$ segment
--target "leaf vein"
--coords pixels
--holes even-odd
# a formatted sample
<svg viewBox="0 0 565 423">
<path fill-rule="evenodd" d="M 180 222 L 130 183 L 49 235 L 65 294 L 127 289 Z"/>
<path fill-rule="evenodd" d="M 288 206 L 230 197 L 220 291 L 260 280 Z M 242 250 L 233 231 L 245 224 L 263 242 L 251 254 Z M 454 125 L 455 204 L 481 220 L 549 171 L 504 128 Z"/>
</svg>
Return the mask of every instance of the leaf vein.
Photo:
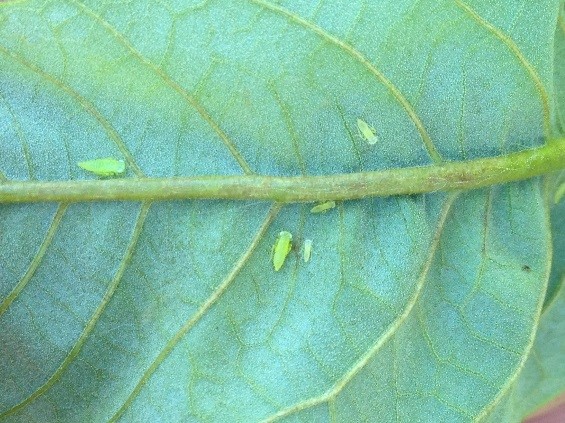
<svg viewBox="0 0 565 423">
<path fill-rule="evenodd" d="M 106 307 L 112 298 L 120 282 L 133 253 L 140 235 L 151 204 L 150 202 L 145 202 L 142 206 L 129 244 L 122 260 L 119 268 L 110 284 L 105 292 L 101 302 L 98 306 L 75 343 L 59 367 L 49 378 L 44 384 L 39 387 L 28 397 L 4 412 L 0 414 L 0 419 L 4 418 L 17 412 L 31 403 L 44 394 L 61 378 L 63 374 L 76 358 L 98 322 Z"/>
<path fill-rule="evenodd" d="M 129 40 L 107 21 L 94 11 L 84 4 L 77 0 L 72 0 L 72 2 L 82 9 L 91 18 L 105 29 L 127 50 L 138 60 L 149 69 L 162 79 L 165 84 L 171 88 L 181 96 L 204 120 L 216 133 L 220 138 L 226 147 L 245 173 L 250 174 L 254 173 L 246 161 L 236 147 L 235 144 L 208 112 L 198 101 L 197 99 L 159 67 L 150 60 L 144 56 L 131 44 Z"/>
<path fill-rule="evenodd" d="M 115 423 L 129 407 L 158 368 L 165 360 L 176 346 L 185 336 L 201 319 L 214 305 L 223 295 L 232 284 L 237 276 L 249 259 L 265 233 L 282 207 L 282 204 L 276 203 L 271 209 L 248 248 L 239 259 L 226 277 L 201 306 L 181 327 L 166 344 L 140 378 L 135 387 L 112 417 L 108 420 Z"/>
<path fill-rule="evenodd" d="M 274 81 L 269 81 L 267 85 L 272 94 L 274 99 L 282 113 L 283 119 L 289 133 L 292 143 L 293 148 L 300 168 L 303 175 L 307 174 L 305 162 L 303 155 L 301 153 L 299 145 L 299 137 L 294 124 L 291 113 L 288 106 L 281 96 L 276 87 Z"/>
<path fill-rule="evenodd" d="M 376 341 L 359 359 L 330 389 L 318 396 L 307 399 L 279 411 L 264 419 L 263 422 L 271 422 L 303 410 L 312 407 L 328 402 L 332 402 L 354 378 L 374 357 L 379 352 L 383 346 L 396 332 L 410 315 L 418 301 L 423 290 L 424 284 L 436 253 L 438 249 L 442 233 L 455 200 L 459 196 L 459 192 L 455 192 L 450 194 L 445 203 L 440 214 L 434 237 L 430 246 L 430 253 L 423 265 L 412 296 L 408 301 L 405 308 L 395 321 L 390 325 Z"/>
<path fill-rule="evenodd" d="M 38 75 L 66 93 L 81 105 L 83 109 L 96 119 L 123 155 L 130 167 L 138 177 L 144 177 L 143 172 L 136 163 L 132 155 L 116 130 L 112 125 L 92 103 L 78 92 L 68 85 L 65 84 L 54 76 L 46 72 L 35 64 L 31 63 L 20 57 L 13 52 L 0 45 L 0 52 L 10 57 L 20 64 Z"/>
<path fill-rule="evenodd" d="M 12 118 L 13 123 L 15 131 L 21 143 L 24 156 L 27 166 L 30 179 L 36 179 L 33 168 L 31 158 L 29 152 L 29 146 L 24 132 L 21 124 L 19 120 L 14 112 L 12 108 L 2 93 L 0 93 L 0 100 L 4 103 L 5 107 Z M 4 182 L 8 179 L 3 178 Z"/>
<path fill-rule="evenodd" d="M 32 260 L 24 275 L 7 296 L 0 304 L 0 317 L 6 311 L 27 285 L 35 273 L 53 240 L 55 234 L 69 205 L 67 204 L 60 204 L 56 211 L 50 226 L 42 243 L 39 249 Z"/>
<path fill-rule="evenodd" d="M 412 121 L 419 133 L 422 139 L 427 152 L 435 163 L 441 163 L 442 159 L 421 120 L 413 107 L 399 89 L 357 49 L 334 36 L 312 22 L 301 17 L 290 11 L 279 6 L 263 0 L 247 0 L 263 7 L 272 12 L 277 13 L 286 17 L 292 22 L 299 25 L 316 34 L 324 40 L 338 47 L 356 60 L 372 73 L 391 93 L 395 99 L 401 105 Z"/>
<path fill-rule="evenodd" d="M 507 47 L 516 58 L 521 66 L 523 66 L 533 82 L 535 87 L 539 94 L 542 108 L 544 133 L 545 137 L 549 140 L 552 136 L 551 123 L 551 113 L 549 103 L 549 97 L 546 89 L 539 75 L 533 65 L 529 62 L 515 42 L 511 38 L 485 19 L 481 17 L 478 13 L 462 0 L 455 0 L 456 5 L 460 7 L 464 11 L 480 26 L 486 29 Z"/>
<path fill-rule="evenodd" d="M 515 368 L 512 374 L 509 375 L 506 381 L 501 387 L 498 393 L 489 404 L 486 405 L 477 416 L 475 421 L 480 422 L 487 418 L 492 409 L 500 402 L 511 388 L 525 366 L 530 353 L 533 349 L 536 336 L 542 314 L 545 296 L 549 282 L 549 278 L 551 270 L 551 259 L 546 264 L 545 273 L 542 278 L 544 285 L 540 292 L 536 309 L 535 318 L 536 321 L 532 327 L 527 344 L 524 348 L 521 359 Z M 546 219 L 545 232 L 544 236 L 547 240 L 551 239 L 550 211 L 547 205 L 545 208 Z M 546 256 L 551 258 L 553 251 L 553 245 L 548 241 L 547 246 Z"/>
</svg>

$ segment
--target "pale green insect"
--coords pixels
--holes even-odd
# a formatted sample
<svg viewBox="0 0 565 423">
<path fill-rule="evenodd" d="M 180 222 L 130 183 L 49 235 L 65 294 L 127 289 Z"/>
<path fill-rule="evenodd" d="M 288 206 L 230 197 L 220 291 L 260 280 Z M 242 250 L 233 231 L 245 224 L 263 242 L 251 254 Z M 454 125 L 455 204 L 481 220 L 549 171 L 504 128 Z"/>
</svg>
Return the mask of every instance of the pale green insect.
<svg viewBox="0 0 565 423">
<path fill-rule="evenodd" d="M 373 145 L 377 143 L 378 139 L 376 135 L 376 131 L 375 128 L 366 123 L 363 119 L 357 118 L 357 125 L 359 134 L 369 145 Z"/>
<path fill-rule="evenodd" d="M 283 265 L 287 256 L 291 250 L 292 246 L 292 234 L 287 231 L 281 231 L 279 234 L 273 247 L 273 254 L 272 258 L 275 271 L 278 271 Z"/>
<path fill-rule="evenodd" d="M 122 175 L 126 171 L 126 166 L 124 160 L 117 160 L 113 158 L 103 158 L 99 159 L 95 159 L 76 163 L 79 167 L 96 175 L 99 176 L 105 177 Z"/>
<path fill-rule="evenodd" d="M 305 263 L 309 262 L 312 252 L 312 240 L 310 239 L 306 239 L 304 242 L 303 259 Z"/>
<path fill-rule="evenodd" d="M 325 212 L 329 210 L 334 208 L 336 205 L 335 201 L 326 201 L 315 206 L 309 211 L 312 213 L 318 213 Z"/>
<path fill-rule="evenodd" d="M 558 188 L 555 193 L 554 196 L 554 204 L 556 204 L 560 202 L 561 200 L 565 195 L 565 182 L 563 182 Z"/>
</svg>

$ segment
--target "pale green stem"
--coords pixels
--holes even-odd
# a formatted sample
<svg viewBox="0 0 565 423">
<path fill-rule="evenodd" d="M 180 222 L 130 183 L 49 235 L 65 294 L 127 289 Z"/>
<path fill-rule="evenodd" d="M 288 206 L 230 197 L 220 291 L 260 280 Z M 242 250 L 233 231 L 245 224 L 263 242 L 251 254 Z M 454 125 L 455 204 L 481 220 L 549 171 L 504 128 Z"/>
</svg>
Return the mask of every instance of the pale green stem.
<svg viewBox="0 0 565 423">
<path fill-rule="evenodd" d="M 129 201 L 193 199 L 267 200 L 287 203 L 334 200 L 345 200 L 381 196 L 420 194 L 429 192 L 474 189 L 497 184 L 526 179 L 565 168 L 565 138 L 553 140 L 540 147 L 502 156 L 419 167 L 400 168 L 381 171 L 319 176 L 279 177 L 251 175 L 225 176 L 204 176 L 169 178 L 141 178 L 82 181 L 16 181 L 0 182 L 0 203 L 49 202 L 113 201 L 118 200 Z"/>
</svg>

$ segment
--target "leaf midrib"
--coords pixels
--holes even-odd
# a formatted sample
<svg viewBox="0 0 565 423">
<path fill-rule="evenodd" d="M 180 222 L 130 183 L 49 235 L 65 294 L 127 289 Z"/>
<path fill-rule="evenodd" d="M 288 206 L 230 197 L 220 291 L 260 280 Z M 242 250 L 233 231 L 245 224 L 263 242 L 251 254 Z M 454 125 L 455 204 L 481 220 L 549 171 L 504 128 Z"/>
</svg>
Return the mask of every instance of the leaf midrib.
<svg viewBox="0 0 565 423">
<path fill-rule="evenodd" d="M 544 146 L 505 155 L 466 161 L 451 162 L 440 165 L 389 169 L 381 171 L 319 176 L 279 177 L 252 175 L 230 176 L 202 176 L 171 178 L 140 178 L 80 181 L 16 181 L 0 182 L 0 203 L 104 201 L 134 201 L 188 199 L 266 200 L 285 203 L 359 199 L 370 197 L 420 194 L 439 191 L 456 191 L 481 188 L 504 183 L 528 179 L 565 168 L 565 138 L 548 141 Z"/>
</svg>

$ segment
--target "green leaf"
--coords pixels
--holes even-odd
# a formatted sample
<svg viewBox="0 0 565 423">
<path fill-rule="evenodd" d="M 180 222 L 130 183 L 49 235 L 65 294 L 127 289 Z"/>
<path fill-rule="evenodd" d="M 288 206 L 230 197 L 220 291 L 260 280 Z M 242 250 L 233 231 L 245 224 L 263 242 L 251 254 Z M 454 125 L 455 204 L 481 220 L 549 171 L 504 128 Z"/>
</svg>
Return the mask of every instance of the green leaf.
<svg viewBox="0 0 565 423">
<path fill-rule="evenodd" d="M 184 201 L 96 202 L 0 204 L 0 422 L 59 421 L 331 421 L 475 421 L 499 411 L 519 378 L 533 345 L 551 270 L 552 248 L 548 179 L 542 177 L 470 191 L 342 201 L 330 213 L 310 214 L 311 204 L 277 204 L 264 201 Z M 520 1 L 282 2 L 217 0 L 105 3 L 55 0 L 0 2 L 0 187 L 8 189 L 13 182 L 72 181 L 104 188 L 116 183 L 132 186 L 148 177 L 162 177 L 162 190 L 170 189 L 175 177 L 217 175 L 326 176 L 429 165 L 505 155 L 543 145 L 560 134 L 563 98 L 562 51 L 553 44 L 560 0 Z M 94 182 L 75 164 L 96 157 L 124 157 L 128 177 Z M 293 248 L 278 273 L 272 267 L 271 248 L 281 230 L 293 233 Z M 380 141 L 372 147 L 356 134 L 359 117 L 375 127 Z M 316 246 L 309 262 L 304 264 L 300 248 L 306 238 Z M 550 383 L 547 398 L 559 389 Z"/>
<path fill-rule="evenodd" d="M 519 377 L 510 389 L 506 392 L 505 397 L 489 417 L 489 421 L 495 422 L 504 421 L 520 421 L 565 391 L 565 325 L 565 258 L 562 252 L 565 251 L 565 202 L 561 202 L 552 211 L 553 251 L 555 252 L 550 279 L 550 283 L 545 301 L 543 314 L 540 320 L 535 342 L 527 361 Z"/>
<path fill-rule="evenodd" d="M 565 291 L 562 279 L 561 286 L 554 299 L 543 314 L 534 346 L 528 359 L 518 379 L 513 386 L 506 394 L 504 399 L 489 418 L 491 422 L 506 421 L 520 421 L 565 391 L 565 367 L 563 358 L 565 354 Z"/>
<path fill-rule="evenodd" d="M 552 265 L 553 269 L 550 278 L 548 290 L 546 297 L 546 305 L 551 301 L 563 282 L 563 276 L 565 273 L 565 254 L 559 254 L 559 252 L 565 251 L 565 199 L 561 199 L 561 202 L 553 207 L 551 216 L 554 236 L 553 237 L 554 249 L 555 253 Z M 565 132 L 565 60 L 557 60 L 555 64 L 555 89 L 558 107 L 558 126 L 562 133 Z M 556 57 L 565 57 L 565 11 L 562 6 L 561 13 L 558 18 L 558 23 L 555 34 L 555 51 Z M 565 170 L 557 173 L 549 181 L 550 190 L 557 191 L 565 181 Z"/>
</svg>

